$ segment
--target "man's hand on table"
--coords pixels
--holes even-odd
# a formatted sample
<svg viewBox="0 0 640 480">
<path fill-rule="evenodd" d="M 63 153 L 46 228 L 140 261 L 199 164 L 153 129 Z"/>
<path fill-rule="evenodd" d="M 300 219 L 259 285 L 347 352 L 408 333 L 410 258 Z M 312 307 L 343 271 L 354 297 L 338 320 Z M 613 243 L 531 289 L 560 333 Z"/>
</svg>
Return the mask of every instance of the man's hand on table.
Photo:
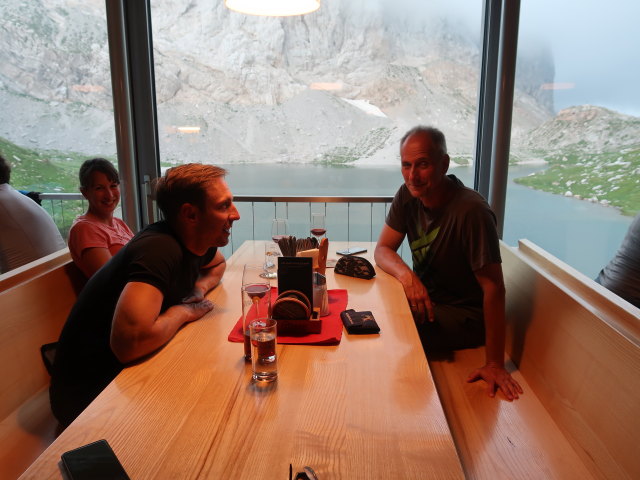
<svg viewBox="0 0 640 480">
<path fill-rule="evenodd" d="M 521 387 L 518 383 L 503 366 L 495 364 L 487 364 L 482 367 L 470 373 L 466 382 L 474 382 L 481 379 L 488 383 L 488 393 L 490 397 L 494 397 L 498 387 L 509 401 L 519 398 L 519 394 L 524 393 Z"/>
<path fill-rule="evenodd" d="M 203 299 L 199 301 L 194 301 L 186 302 L 185 298 L 185 302 L 175 307 L 182 308 L 186 310 L 188 314 L 187 322 L 195 321 L 199 319 L 207 313 L 214 309 L 214 303 L 207 299 Z M 194 297 L 190 297 L 190 298 L 195 300 Z"/>
<path fill-rule="evenodd" d="M 193 289 L 191 293 L 182 300 L 182 303 L 187 304 L 198 303 L 204 300 L 205 293 L 204 289 L 196 285 Z"/>
</svg>

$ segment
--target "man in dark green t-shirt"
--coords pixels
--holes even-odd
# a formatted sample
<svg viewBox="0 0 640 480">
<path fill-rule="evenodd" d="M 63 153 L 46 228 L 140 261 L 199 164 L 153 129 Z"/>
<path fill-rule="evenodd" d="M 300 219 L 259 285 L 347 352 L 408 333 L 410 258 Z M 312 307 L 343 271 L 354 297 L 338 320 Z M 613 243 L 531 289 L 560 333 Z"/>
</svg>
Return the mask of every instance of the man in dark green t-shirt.
<svg viewBox="0 0 640 480">
<path fill-rule="evenodd" d="M 149 226 L 140 232 L 92 276 L 80 294 L 61 332 L 52 369 L 50 396 L 53 413 L 63 426 L 70 424 L 126 365 L 155 351 L 169 341 L 181 326 L 199 319 L 214 307 L 204 295 L 219 283 L 226 266 L 224 258 L 217 248 L 228 244 L 232 223 L 240 218 L 224 178 L 225 170 L 212 165 L 188 164 L 169 169 L 159 181 L 156 190 L 156 200 L 166 219 Z"/>
<path fill-rule="evenodd" d="M 378 266 L 395 277 L 402 283 L 422 340 L 427 353 L 460 349 L 486 344 L 486 364 L 469 375 L 468 380 L 484 379 L 489 385 L 490 395 L 494 396 L 496 388 L 500 388 L 508 399 L 517 398 L 522 389 L 504 367 L 505 295 L 495 217 L 486 201 L 475 191 L 466 187 L 453 175 L 447 175 L 449 163 L 444 135 L 437 129 L 430 127 L 416 127 L 405 134 L 401 141 L 400 150 L 404 183 L 397 192 L 376 246 L 375 259 Z M 413 268 L 409 267 L 396 252 L 407 236 L 412 252 Z"/>
</svg>

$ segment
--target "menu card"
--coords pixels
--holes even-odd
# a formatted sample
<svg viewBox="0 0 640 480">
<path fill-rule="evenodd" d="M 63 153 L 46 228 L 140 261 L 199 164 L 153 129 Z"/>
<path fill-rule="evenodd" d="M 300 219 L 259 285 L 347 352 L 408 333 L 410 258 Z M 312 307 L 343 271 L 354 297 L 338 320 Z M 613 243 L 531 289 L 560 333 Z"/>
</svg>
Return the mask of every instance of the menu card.
<svg viewBox="0 0 640 480">
<path fill-rule="evenodd" d="M 306 295 L 311 303 L 313 300 L 313 292 L 312 277 L 313 267 L 312 258 L 308 257 L 284 257 L 278 257 L 278 292 L 281 293 L 290 290 L 296 290 Z"/>
</svg>

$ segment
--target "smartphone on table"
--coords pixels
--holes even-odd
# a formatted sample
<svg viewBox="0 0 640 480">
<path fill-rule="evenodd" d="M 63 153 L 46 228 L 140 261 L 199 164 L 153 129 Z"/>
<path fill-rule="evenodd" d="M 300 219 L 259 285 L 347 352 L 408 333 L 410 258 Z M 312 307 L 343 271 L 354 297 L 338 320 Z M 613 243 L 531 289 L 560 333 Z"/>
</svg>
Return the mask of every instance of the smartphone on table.
<svg viewBox="0 0 640 480">
<path fill-rule="evenodd" d="M 106 440 L 103 439 L 66 452 L 61 455 L 63 465 L 70 480 L 130 480 L 130 479 L 114 452 Z"/>
<path fill-rule="evenodd" d="M 358 253 L 363 253 L 367 252 L 367 248 L 357 246 L 353 246 L 343 250 L 340 250 L 336 251 L 337 254 L 342 256 L 360 254 Z"/>
</svg>

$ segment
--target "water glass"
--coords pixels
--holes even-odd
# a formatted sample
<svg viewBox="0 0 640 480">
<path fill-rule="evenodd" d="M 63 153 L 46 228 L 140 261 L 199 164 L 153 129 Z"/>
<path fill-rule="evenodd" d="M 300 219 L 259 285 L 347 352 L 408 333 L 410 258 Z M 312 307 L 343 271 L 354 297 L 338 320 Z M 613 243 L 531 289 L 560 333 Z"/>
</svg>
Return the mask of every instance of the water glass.
<svg viewBox="0 0 640 480">
<path fill-rule="evenodd" d="M 271 316 L 271 306 L 270 283 L 262 264 L 248 264 L 244 266 L 241 289 L 242 305 L 242 320 L 244 340 L 244 354 L 246 362 L 251 359 L 251 354 L 249 324 L 256 319 L 263 318 Z"/>
<path fill-rule="evenodd" d="M 277 332 L 276 320 L 268 318 L 261 318 L 250 323 L 250 336 L 252 352 L 252 378 L 256 381 L 270 382 L 276 380 L 277 376 L 277 358 L 276 354 Z"/>
<path fill-rule="evenodd" d="M 267 278 L 272 279 L 278 278 L 276 273 L 277 265 L 277 257 L 281 256 L 280 250 L 277 244 L 273 242 L 267 242 L 265 245 L 265 258 L 264 269 L 266 270 L 266 274 Z"/>
</svg>

